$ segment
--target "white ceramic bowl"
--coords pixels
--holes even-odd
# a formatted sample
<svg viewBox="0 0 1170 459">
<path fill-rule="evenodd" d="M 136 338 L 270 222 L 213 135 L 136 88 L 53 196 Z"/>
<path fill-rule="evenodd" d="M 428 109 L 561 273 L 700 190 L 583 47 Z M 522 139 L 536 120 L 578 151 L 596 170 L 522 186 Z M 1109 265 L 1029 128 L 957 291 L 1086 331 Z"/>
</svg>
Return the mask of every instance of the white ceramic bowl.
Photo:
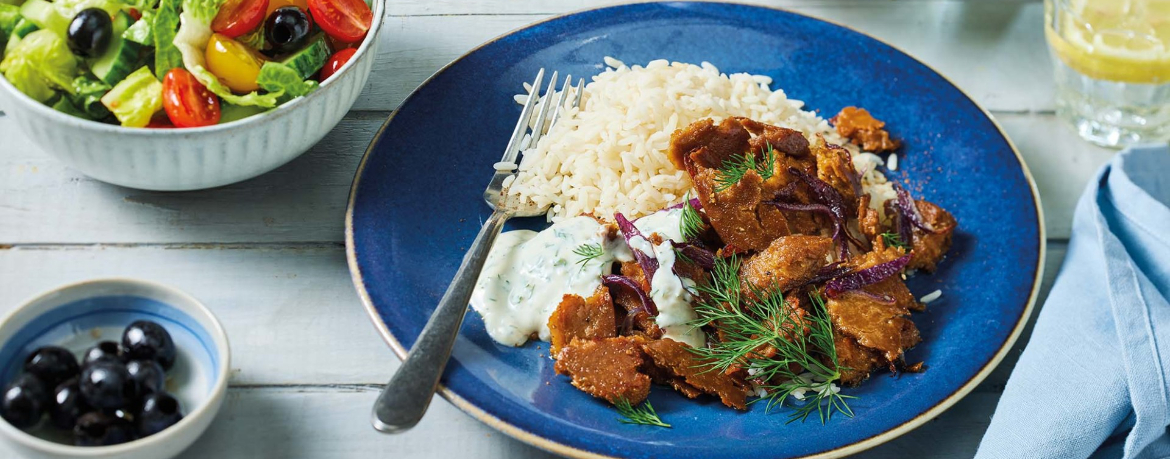
<svg viewBox="0 0 1170 459">
<path fill-rule="evenodd" d="M 130 279 L 104 279 L 62 286 L 26 302 L 0 322 L 0 381 L 5 385 L 19 373 L 25 357 L 35 349 L 45 345 L 58 345 L 74 351 L 77 355 L 101 340 L 118 341 L 125 326 L 138 319 L 154 320 L 168 330 L 176 344 L 177 362 L 168 372 L 167 390 L 179 401 L 184 417 L 180 422 L 154 435 L 123 444 L 97 447 L 83 447 L 57 442 L 71 438 L 49 426 L 46 418 L 41 426 L 25 432 L 0 419 L 0 435 L 24 457 L 39 458 L 161 459 L 176 456 L 193 443 L 208 427 L 216 415 L 226 394 L 230 365 L 230 349 L 226 334 L 214 315 L 197 300 L 177 290 L 157 284 Z"/>
<path fill-rule="evenodd" d="M 379 32 L 383 22 L 384 0 L 373 2 L 373 23 L 367 37 L 354 56 L 337 74 L 310 95 L 291 101 L 271 111 L 233 122 L 203 128 L 159 129 L 126 128 L 82 119 L 59 112 L 26 96 L 0 76 L 0 100 L 3 110 L 16 120 L 23 131 L 46 152 L 84 174 L 102 181 L 127 187 L 152 190 L 192 190 L 226 185 L 254 177 L 279 167 L 308 150 L 336 125 L 350 108 L 365 85 L 376 55 Z"/>
</svg>

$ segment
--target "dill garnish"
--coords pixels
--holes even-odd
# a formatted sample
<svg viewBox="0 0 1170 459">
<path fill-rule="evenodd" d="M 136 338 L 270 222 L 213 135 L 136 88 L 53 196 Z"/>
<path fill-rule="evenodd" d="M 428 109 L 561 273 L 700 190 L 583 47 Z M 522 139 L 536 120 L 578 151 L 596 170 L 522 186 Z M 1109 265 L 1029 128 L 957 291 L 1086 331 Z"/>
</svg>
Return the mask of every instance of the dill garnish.
<svg viewBox="0 0 1170 459">
<path fill-rule="evenodd" d="M 723 340 L 708 347 L 691 350 L 704 361 L 709 371 L 724 371 L 733 366 L 749 368 L 753 379 L 780 382 L 762 386 L 768 394 L 752 403 L 767 400 L 766 412 L 787 403 L 794 408 L 787 421 L 805 420 L 815 410 L 825 424 L 836 411 L 852 417 L 852 412 L 844 400 L 853 397 L 840 394 L 833 383 L 841 378 L 833 335 L 833 328 L 822 298 L 815 292 L 810 295 L 813 307 L 801 317 L 778 289 L 761 290 L 753 289 L 751 297 L 741 294 L 740 261 L 735 256 L 728 258 L 716 258 L 709 282 L 695 287 L 702 298 L 694 308 L 699 318 L 691 324 L 696 327 L 716 323 L 723 336 Z M 771 358 L 758 358 L 755 352 L 763 346 L 772 346 L 778 352 Z M 788 402 L 789 395 L 804 403 Z"/>
<path fill-rule="evenodd" d="M 671 429 L 671 425 L 664 422 L 656 413 L 649 401 L 644 402 L 641 407 L 634 407 L 625 399 L 619 399 L 613 404 L 622 417 L 619 421 L 626 424 L 633 424 L 657 426 Z"/>
<path fill-rule="evenodd" d="M 886 246 L 907 249 L 910 247 L 905 241 L 904 242 L 898 233 L 890 232 L 886 232 L 879 235 L 883 240 Z"/>
<path fill-rule="evenodd" d="M 703 228 L 703 220 L 697 209 L 691 203 L 689 192 L 684 199 L 680 220 L 680 231 L 686 241 L 691 241 L 697 239 Z"/>
<path fill-rule="evenodd" d="M 584 269 L 588 262 L 601 256 L 604 254 L 604 250 L 600 243 L 596 243 L 592 244 L 583 244 L 574 249 L 573 254 L 583 257 L 576 263 L 580 265 L 582 270 Z"/>
<path fill-rule="evenodd" d="M 717 185 L 715 191 L 720 193 L 737 184 L 748 170 L 755 170 L 764 181 L 770 179 L 774 173 L 775 157 L 774 148 L 768 143 L 762 161 L 757 161 L 756 155 L 752 154 L 750 151 L 741 155 L 735 155 L 724 161 L 715 178 Z"/>
</svg>

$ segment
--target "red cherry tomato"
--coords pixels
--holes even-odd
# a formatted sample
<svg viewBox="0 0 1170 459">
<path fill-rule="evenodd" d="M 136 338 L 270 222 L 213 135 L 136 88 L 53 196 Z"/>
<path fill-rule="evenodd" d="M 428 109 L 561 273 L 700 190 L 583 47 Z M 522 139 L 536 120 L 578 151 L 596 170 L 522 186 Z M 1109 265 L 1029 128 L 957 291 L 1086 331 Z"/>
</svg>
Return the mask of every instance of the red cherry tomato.
<svg viewBox="0 0 1170 459">
<path fill-rule="evenodd" d="M 166 112 L 160 112 L 153 115 L 149 123 L 144 127 L 149 128 L 153 128 L 157 129 L 162 128 L 176 128 L 165 113 Z"/>
<path fill-rule="evenodd" d="M 373 16 L 371 9 L 363 0 L 308 0 L 310 11 L 314 20 L 326 34 L 339 41 L 347 43 L 360 42 L 365 36 L 372 24 Z"/>
<path fill-rule="evenodd" d="M 216 32 L 235 39 L 254 30 L 262 23 L 266 16 L 269 0 L 226 0 L 219 10 L 211 24 L 211 29 Z"/>
<path fill-rule="evenodd" d="M 219 99 L 204 86 L 188 71 L 182 68 L 174 68 L 165 75 L 163 82 L 163 107 L 172 123 L 177 127 L 195 127 L 213 125 L 219 122 L 221 115 Z"/>
<path fill-rule="evenodd" d="M 321 70 L 319 80 L 324 82 L 339 70 L 353 57 L 357 50 L 356 48 L 347 48 L 334 53 L 327 61 Z"/>
<path fill-rule="evenodd" d="M 360 41 L 356 43 L 348 43 L 337 40 L 330 36 L 326 35 L 326 40 L 331 50 L 338 51 L 348 48 L 356 48 L 360 47 L 361 43 Z"/>
</svg>

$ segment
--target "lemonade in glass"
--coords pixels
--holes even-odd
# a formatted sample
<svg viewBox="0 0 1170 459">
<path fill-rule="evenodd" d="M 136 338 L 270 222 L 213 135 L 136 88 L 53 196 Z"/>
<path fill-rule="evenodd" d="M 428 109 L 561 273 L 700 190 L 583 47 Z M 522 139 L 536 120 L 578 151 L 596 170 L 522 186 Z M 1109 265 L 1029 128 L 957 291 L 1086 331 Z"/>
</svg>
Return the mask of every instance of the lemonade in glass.
<svg viewBox="0 0 1170 459">
<path fill-rule="evenodd" d="M 1170 140 L 1170 0 L 1045 0 L 1045 33 L 1053 55 L 1057 88 L 1056 103 L 1058 116 L 1070 122 L 1082 137 L 1098 145 L 1117 148 L 1140 142 L 1156 142 Z"/>
</svg>

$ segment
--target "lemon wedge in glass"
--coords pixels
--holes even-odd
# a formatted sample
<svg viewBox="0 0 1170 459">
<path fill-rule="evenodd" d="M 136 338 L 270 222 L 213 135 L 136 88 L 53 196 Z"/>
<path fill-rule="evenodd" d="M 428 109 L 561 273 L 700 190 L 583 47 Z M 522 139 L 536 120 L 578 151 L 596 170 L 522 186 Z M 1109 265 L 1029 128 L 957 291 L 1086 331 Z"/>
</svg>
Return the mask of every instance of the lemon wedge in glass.
<svg viewBox="0 0 1170 459">
<path fill-rule="evenodd" d="M 1093 79 L 1127 83 L 1156 84 L 1170 83 L 1170 0 L 1051 0 L 1063 3 L 1065 7 L 1052 9 L 1050 1 L 1046 5 L 1046 36 L 1055 54 L 1068 66 Z"/>
</svg>

